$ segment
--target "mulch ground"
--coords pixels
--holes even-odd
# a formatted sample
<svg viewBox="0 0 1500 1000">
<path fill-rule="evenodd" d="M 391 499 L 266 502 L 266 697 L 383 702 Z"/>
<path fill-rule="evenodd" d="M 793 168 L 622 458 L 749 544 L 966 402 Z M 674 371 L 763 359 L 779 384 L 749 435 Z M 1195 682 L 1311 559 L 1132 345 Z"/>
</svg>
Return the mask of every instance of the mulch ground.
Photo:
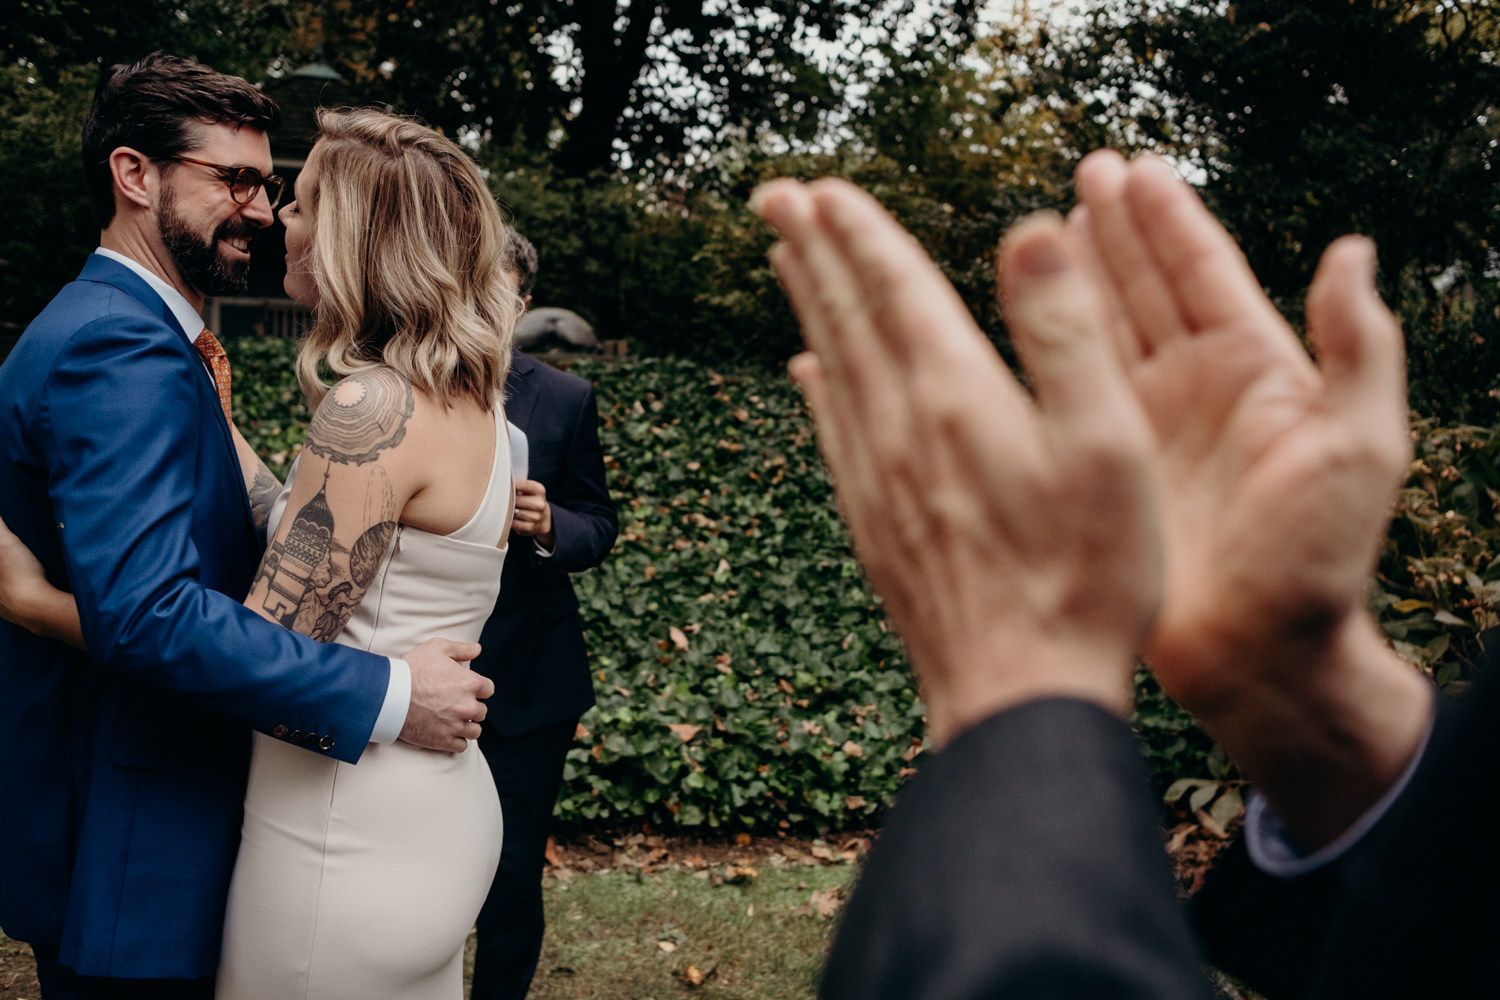
<svg viewBox="0 0 1500 1000">
<path fill-rule="evenodd" d="M 811 840 L 792 837 L 752 837 L 742 834 L 732 839 L 705 839 L 637 833 L 612 836 L 586 836 L 549 843 L 546 875 L 564 880 L 581 873 L 640 870 L 643 874 L 679 870 L 703 872 L 712 880 L 736 877 L 734 869 L 764 865 L 773 868 L 846 864 L 861 860 L 879 834 L 861 831 Z M 1238 823 L 1225 830 L 1209 829 L 1190 812 L 1174 816 L 1175 824 L 1165 833 L 1180 896 L 1188 897 L 1198 890 L 1217 855 L 1232 842 Z M 30 946 L 0 936 L 0 1000 L 38 1000 L 40 993 Z"/>
<path fill-rule="evenodd" d="M 0 934 L 0 997 L 4 1000 L 39 1000 L 40 988 L 35 973 L 35 965 L 29 945 L 12 941 Z"/>
</svg>

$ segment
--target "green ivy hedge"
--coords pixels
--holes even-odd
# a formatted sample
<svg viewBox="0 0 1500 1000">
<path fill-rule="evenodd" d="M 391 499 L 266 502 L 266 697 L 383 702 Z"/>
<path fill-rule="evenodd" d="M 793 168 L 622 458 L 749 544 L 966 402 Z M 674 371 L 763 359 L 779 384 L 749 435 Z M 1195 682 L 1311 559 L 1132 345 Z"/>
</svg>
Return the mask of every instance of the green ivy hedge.
<svg viewBox="0 0 1500 1000">
<path fill-rule="evenodd" d="M 754 369 L 717 372 L 683 361 L 648 359 L 615 363 L 577 362 L 570 370 L 596 384 L 609 482 L 620 511 L 621 537 L 605 565 L 576 577 L 599 704 L 585 716 L 567 762 L 556 816 L 571 827 L 625 826 L 827 829 L 871 824 L 923 758 L 923 709 L 902 652 L 850 551 L 799 394 L 782 373 Z M 1473 673 L 1485 631 L 1500 622 L 1500 567 L 1491 556 L 1500 490 L 1500 435 L 1475 428 L 1444 429 L 1419 421 L 1415 431 L 1418 459 L 1401 495 L 1371 601 L 1401 655 L 1449 689 L 1461 689 Z M 1243 780 L 1205 733 L 1142 671 L 1137 675 L 1136 722 L 1154 778 L 1172 801 L 1185 795 L 1223 822 L 1237 812 Z M 290 370 L 293 343 L 243 340 L 227 344 L 236 371 L 235 413 L 248 439 L 280 474 L 300 447 L 308 416 Z"/>
</svg>

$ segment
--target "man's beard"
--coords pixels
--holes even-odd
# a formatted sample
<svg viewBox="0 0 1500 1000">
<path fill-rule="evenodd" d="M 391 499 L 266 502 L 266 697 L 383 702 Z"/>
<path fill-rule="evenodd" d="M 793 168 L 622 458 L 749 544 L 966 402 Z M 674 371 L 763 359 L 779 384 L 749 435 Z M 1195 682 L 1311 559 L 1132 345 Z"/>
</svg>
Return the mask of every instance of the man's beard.
<svg viewBox="0 0 1500 1000">
<path fill-rule="evenodd" d="M 250 260 L 232 261 L 225 259 L 219 247 L 219 241 L 238 237 L 252 239 L 257 229 L 238 216 L 225 220 L 206 243 L 177 212 L 173 189 L 168 184 L 163 190 L 159 215 L 162 239 L 173 258 L 184 284 L 208 296 L 221 296 L 242 293 L 248 285 Z"/>
</svg>

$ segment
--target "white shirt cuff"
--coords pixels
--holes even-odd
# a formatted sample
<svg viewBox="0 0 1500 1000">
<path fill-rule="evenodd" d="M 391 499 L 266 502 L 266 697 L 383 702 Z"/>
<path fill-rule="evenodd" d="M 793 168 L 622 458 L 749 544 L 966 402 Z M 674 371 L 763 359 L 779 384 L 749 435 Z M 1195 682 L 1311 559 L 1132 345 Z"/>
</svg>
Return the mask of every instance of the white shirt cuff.
<svg viewBox="0 0 1500 1000">
<path fill-rule="evenodd" d="M 1431 714 L 1415 755 L 1393 786 L 1374 804 L 1365 811 L 1346 832 L 1329 844 L 1310 854 L 1301 853 L 1283 823 L 1260 794 L 1252 790 L 1247 808 L 1244 826 L 1247 850 L 1254 865 L 1264 873 L 1281 878 L 1290 878 L 1308 874 L 1338 859 L 1368 833 L 1384 816 L 1409 783 L 1423 758 L 1432 732 L 1436 711 L 1435 695 Z"/>
<path fill-rule="evenodd" d="M 390 673 L 387 694 L 368 741 L 379 744 L 391 744 L 396 740 L 404 726 L 410 705 L 411 695 L 411 675 L 409 663 L 399 658 L 390 658 Z"/>
<path fill-rule="evenodd" d="M 545 558 L 551 558 L 555 553 L 555 547 L 556 543 L 550 548 L 544 548 L 540 542 L 534 542 L 536 554 L 540 557 Z"/>
</svg>

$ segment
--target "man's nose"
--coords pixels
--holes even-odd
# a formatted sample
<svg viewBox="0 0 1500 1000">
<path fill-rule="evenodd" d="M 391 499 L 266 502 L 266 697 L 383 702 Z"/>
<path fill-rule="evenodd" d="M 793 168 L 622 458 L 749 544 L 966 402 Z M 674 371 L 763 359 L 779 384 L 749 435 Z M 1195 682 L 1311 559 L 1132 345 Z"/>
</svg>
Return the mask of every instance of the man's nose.
<svg viewBox="0 0 1500 1000">
<path fill-rule="evenodd" d="M 252 224 L 262 228 L 269 226 L 275 221 L 275 216 L 271 208 L 269 199 L 263 186 L 256 193 L 254 198 L 247 204 L 241 207 L 240 215 Z"/>
</svg>

